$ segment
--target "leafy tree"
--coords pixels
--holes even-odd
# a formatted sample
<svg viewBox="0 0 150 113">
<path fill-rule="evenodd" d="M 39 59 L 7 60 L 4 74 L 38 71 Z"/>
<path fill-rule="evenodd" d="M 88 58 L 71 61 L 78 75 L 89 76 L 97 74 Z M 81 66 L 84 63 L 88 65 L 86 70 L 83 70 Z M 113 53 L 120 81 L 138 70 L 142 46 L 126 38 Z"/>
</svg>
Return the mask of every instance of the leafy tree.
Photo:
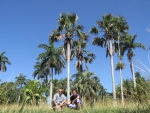
<svg viewBox="0 0 150 113">
<path fill-rule="evenodd" d="M 63 94 L 67 95 L 67 78 L 63 78 L 65 79 L 59 79 L 61 80 L 54 79 L 53 82 L 54 87 L 53 90 L 54 94 L 57 93 L 59 88 L 62 88 L 63 90 Z M 70 80 L 71 86 L 72 89 L 72 80 Z"/>
<path fill-rule="evenodd" d="M 125 80 L 123 80 L 124 93 L 124 97 L 126 100 L 130 100 L 133 99 L 133 91 L 134 93 L 133 86 L 133 82 L 131 80 L 127 79 Z"/>
<path fill-rule="evenodd" d="M 135 54 L 133 52 L 134 49 L 139 48 L 145 49 L 145 46 L 141 43 L 136 43 L 135 40 L 137 36 L 137 35 L 132 36 L 128 34 L 126 35 L 125 35 L 123 39 L 124 39 L 123 42 L 119 43 L 121 44 L 121 56 L 122 54 L 122 57 L 127 50 L 127 56 L 130 63 L 130 67 L 132 75 L 134 87 L 135 90 L 136 86 L 136 82 L 134 72 L 133 62 L 132 59 L 134 55 L 135 57 Z"/>
<path fill-rule="evenodd" d="M 76 79 L 73 81 L 73 88 L 76 89 L 79 93 L 80 95 L 81 93 L 82 97 L 87 99 L 88 100 L 92 100 L 90 99 L 95 97 L 97 92 L 100 90 L 100 86 L 101 86 L 99 82 L 99 80 L 95 74 L 91 72 L 88 72 L 84 71 L 82 72 L 78 72 L 78 73 L 73 75 L 72 78 Z"/>
<path fill-rule="evenodd" d="M 25 98 L 24 98 L 27 102 L 28 103 L 32 105 L 39 105 L 40 100 L 43 99 L 45 100 L 44 92 L 48 89 L 41 87 L 41 83 L 37 80 L 28 80 L 26 86 L 24 88 L 24 92 Z"/>
<path fill-rule="evenodd" d="M 139 72 L 136 72 L 135 74 L 137 86 L 136 88 L 137 94 L 136 92 L 137 96 L 136 95 L 137 98 L 136 99 L 140 102 L 144 102 L 148 100 L 149 94 L 149 88 L 147 83 L 144 77 L 143 78 Z"/>
<path fill-rule="evenodd" d="M 0 104 L 6 104 L 7 100 L 7 96 L 4 90 L 4 85 L 0 85 Z"/>
<path fill-rule="evenodd" d="M 0 71 L 5 72 L 7 70 L 6 63 L 10 65 L 11 63 L 8 59 L 8 57 L 4 56 L 5 52 L 1 52 L 3 53 L 0 53 Z"/>
<path fill-rule="evenodd" d="M 63 55 L 64 57 L 67 61 L 67 101 L 71 100 L 70 99 L 70 58 L 72 43 L 73 38 L 78 37 L 76 38 L 87 40 L 88 36 L 87 34 L 83 32 L 83 26 L 82 26 L 78 24 L 77 25 L 78 18 L 77 14 L 73 13 L 62 13 L 60 16 L 59 20 L 58 18 L 58 28 L 56 30 L 52 31 L 52 34 L 50 36 L 50 42 L 52 42 L 56 41 L 56 42 L 64 38 L 63 37 L 65 37 L 64 39 L 63 50 Z"/>
<path fill-rule="evenodd" d="M 16 87 L 15 83 L 11 82 L 5 82 L 1 84 L 0 87 L 1 91 L 0 89 L 0 96 L 1 94 L 0 99 L 1 103 L 6 104 L 10 104 L 18 102 L 17 101 L 18 96 L 19 94 L 19 90 L 16 89 Z"/>
</svg>

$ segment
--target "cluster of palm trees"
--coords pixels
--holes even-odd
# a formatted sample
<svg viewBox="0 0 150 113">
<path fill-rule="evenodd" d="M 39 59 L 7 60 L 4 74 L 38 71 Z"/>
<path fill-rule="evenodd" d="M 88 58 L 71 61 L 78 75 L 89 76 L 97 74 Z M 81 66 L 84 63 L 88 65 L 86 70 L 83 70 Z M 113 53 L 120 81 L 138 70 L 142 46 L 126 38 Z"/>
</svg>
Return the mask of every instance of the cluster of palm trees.
<svg viewBox="0 0 150 113">
<path fill-rule="evenodd" d="M 62 13 L 59 18 L 58 21 L 58 25 L 57 29 L 52 31 L 49 37 L 49 45 L 41 44 L 38 46 L 43 48 L 47 51 L 46 52 L 39 54 L 38 58 L 39 62 L 37 62 L 34 68 L 36 69 L 32 76 L 36 77 L 37 74 L 39 79 L 40 78 L 46 78 L 46 82 L 49 74 L 51 76 L 50 95 L 50 100 L 52 97 L 52 89 L 53 71 L 55 71 L 55 74 L 60 74 L 62 70 L 65 66 L 65 60 L 67 63 L 67 99 L 69 102 L 70 90 L 70 60 L 71 60 L 76 56 L 76 60 L 75 66 L 77 73 L 78 74 L 73 75 L 73 77 L 80 76 L 75 80 L 76 82 L 74 85 L 76 89 L 78 89 L 80 93 L 84 93 L 84 87 L 88 87 L 88 82 L 82 81 L 80 77 L 82 77 L 90 75 L 94 75 L 89 72 L 88 74 L 88 68 L 87 64 L 93 62 L 96 56 L 88 50 L 85 50 L 85 46 L 86 47 L 88 42 L 89 36 L 87 33 L 83 32 L 83 26 L 77 24 L 78 18 L 77 14 L 73 13 Z M 121 16 L 117 17 L 111 14 L 107 14 L 102 16 L 102 20 L 95 22 L 99 26 L 97 27 L 93 27 L 90 29 L 90 33 L 93 34 L 98 35 L 93 39 L 93 45 L 95 45 L 106 48 L 106 57 L 109 56 L 110 58 L 112 81 L 113 97 L 114 103 L 116 100 L 116 92 L 114 76 L 114 69 L 113 56 L 116 51 L 118 54 L 119 61 L 117 65 L 116 66 L 116 70 L 119 70 L 120 72 L 121 87 L 122 103 L 124 103 L 123 95 L 122 76 L 122 71 L 120 71 L 124 68 L 124 64 L 121 61 L 122 57 L 127 50 L 127 56 L 130 62 L 130 65 L 133 79 L 134 87 L 135 88 L 136 88 L 136 84 L 135 80 L 133 64 L 132 59 L 134 55 L 133 50 L 138 47 L 141 48 L 145 49 L 144 45 L 135 42 L 137 35 L 133 36 L 127 33 L 127 30 L 129 30 L 129 26 L 126 21 L 124 17 Z M 58 48 L 54 48 L 55 41 L 56 42 L 61 41 L 61 43 L 63 39 L 63 46 Z M 89 90 L 92 95 L 92 92 L 96 92 L 99 88 Z M 83 68 L 83 62 L 86 64 L 85 68 Z M 90 80 L 95 79 L 98 83 L 97 79 L 93 78 Z M 99 37 L 98 34 L 99 34 L 101 35 Z M 81 85 L 83 85 L 82 87 L 81 89 Z M 63 56 L 64 60 L 62 58 Z"/>
<path fill-rule="evenodd" d="M 96 56 L 88 50 L 85 49 L 88 43 L 89 35 L 83 31 L 83 26 L 77 24 L 78 19 L 78 15 L 74 13 L 62 13 L 58 21 L 58 25 L 57 29 L 52 31 L 49 37 L 49 45 L 41 44 L 37 47 L 42 48 L 46 51 L 38 55 L 36 63 L 34 67 L 35 71 L 33 73 L 33 77 L 40 79 L 46 83 L 47 86 L 49 82 L 50 90 L 50 107 L 53 93 L 53 74 L 60 74 L 67 63 L 67 101 L 71 100 L 70 99 L 70 90 L 72 87 L 78 90 L 81 95 L 87 99 L 89 95 L 95 99 L 95 94 L 99 93 L 100 89 L 104 89 L 95 73 L 89 72 L 88 63 L 92 63 Z M 113 57 L 115 53 L 117 53 L 119 62 L 117 64 L 115 69 L 120 71 L 120 84 L 122 103 L 124 103 L 123 85 L 122 74 L 122 69 L 126 66 L 122 62 L 122 58 L 127 51 L 127 56 L 129 60 L 133 81 L 134 90 L 136 87 L 136 79 L 135 79 L 133 63 L 132 59 L 135 54 L 134 54 L 133 50 L 138 47 L 144 49 L 146 48 L 143 44 L 135 42 L 137 35 L 133 35 L 128 34 L 129 26 L 126 21 L 124 17 L 121 16 L 117 17 L 111 14 L 107 14 L 102 16 L 102 20 L 96 21 L 97 27 L 92 27 L 89 32 L 96 35 L 92 41 L 93 45 L 97 45 L 106 49 L 106 57 L 110 56 L 111 71 L 112 83 L 113 97 L 114 103 L 116 100 L 116 91 L 114 75 L 114 68 Z M 0 71 L 3 72 L 7 69 L 5 64 L 11 64 L 7 57 L 4 56 L 5 52 L 1 52 L 0 55 Z M 70 83 L 71 78 L 70 77 L 70 61 L 75 57 L 76 59 L 75 68 L 77 73 L 72 76 L 72 80 L 74 78 L 74 82 Z M 56 48 L 54 46 L 57 41 L 61 41 L 63 46 Z M 20 88 L 21 88 L 23 83 L 20 83 Z M 48 80 L 48 76 L 50 76 L 50 80 Z M 20 78 L 15 78 L 19 81 Z M 85 68 L 83 64 L 83 63 L 85 63 Z M 19 96 L 18 101 L 19 101 Z"/>
<path fill-rule="evenodd" d="M 47 70 L 48 74 L 52 76 L 51 77 L 50 99 L 52 99 L 52 84 L 53 70 L 49 70 L 50 68 L 54 68 L 55 72 L 55 74 L 59 74 L 64 66 L 65 66 L 65 62 L 63 61 L 66 60 L 67 62 L 67 99 L 69 102 L 70 92 L 70 60 L 71 60 L 76 56 L 77 61 L 75 65 L 77 72 L 82 72 L 83 70 L 83 66 L 82 62 L 85 61 L 86 65 L 86 69 L 88 70 L 87 63 L 91 63 L 95 58 L 95 55 L 89 51 L 83 49 L 86 47 L 87 43 L 88 36 L 87 34 L 83 32 L 83 26 L 77 24 L 78 17 L 74 12 L 73 14 L 67 13 L 62 13 L 59 19 L 58 18 L 58 23 L 59 25 L 57 29 L 51 32 L 50 37 L 49 43 L 50 45 L 49 47 L 43 44 L 38 46 L 46 49 L 46 52 L 39 55 L 38 59 L 40 59 L 42 63 L 41 62 L 41 67 L 44 67 L 44 70 Z M 54 50 L 54 46 L 53 44 L 56 40 L 56 42 L 62 39 L 64 38 L 64 40 L 63 47 L 60 47 L 54 51 L 56 51 L 56 55 L 52 49 L 53 48 Z M 36 68 L 39 70 L 43 70 L 43 68 Z M 34 72 L 34 76 L 38 73 Z M 41 76 L 42 72 L 40 75 L 40 73 L 37 75 Z M 62 57 L 64 57 L 64 60 L 63 59 L 62 61 Z M 76 40 L 72 40 L 75 39 L 76 37 Z M 78 39 L 80 40 L 77 40 Z"/>
<path fill-rule="evenodd" d="M 48 81 L 48 76 L 49 74 L 51 78 L 50 81 L 50 99 L 51 100 L 52 100 L 52 91 L 53 87 L 52 83 L 53 79 L 53 74 L 60 74 L 62 70 L 62 68 L 66 67 L 65 66 L 65 62 L 62 59 L 61 55 L 62 51 L 62 48 L 61 47 L 57 48 L 54 47 L 54 44 L 50 43 L 50 45 L 42 44 L 41 44 L 37 47 L 43 48 L 47 51 L 40 54 L 39 55 L 37 59 L 41 62 L 37 62 L 35 66 L 33 67 L 36 69 L 33 74 L 33 75 L 35 78 L 37 74 L 38 76 L 38 78 L 45 78 L 43 77 L 47 78 L 45 80 L 47 84 Z M 50 105 L 51 107 L 51 102 L 52 101 L 50 101 Z"/>
<path fill-rule="evenodd" d="M 122 103 L 124 103 L 123 94 L 122 78 L 122 74 L 121 70 L 123 69 L 124 65 L 121 61 L 122 57 L 127 50 L 127 55 L 130 62 L 130 65 L 133 79 L 134 87 L 135 89 L 136 87 L 136 85 L 134 71 L 132 59 L 134 55 L 133 50 L 134 49 L 138 47 L 141 48 L 145 49 L 144 45 L 143 45 L 140 43 L 135 43 L 135 40 L 137 35 L 131 36 L 133 35 L 128 34 L 127 31 L 129 28 L 129 26 L 126 21 L 122 16 L 117 17 L 111 14 L 107 14 L 109 15 L 103 15 L 101 21 L 97 21 L 98 28 L 95 27 L 91 28 L 90 32 L 96 34 L 101 33 L 103 34 L 99 37 L 95 37 L 93 41 L 93 44 L 101 47 L 105 47 L 106 49 L 106 58 L 109 54 L 111 66 L 112 80 L 113 98 L 114 101 L 116 101 L 116 93 L 114 75 L 114 69 L 113 58 L 114 52 L 117 52 L 118 54 L 119 62 L 116 66 L 116 70 L 120 70 L 121 87 Z M 100 30 L 98 29 L 99 27 L 100 29 Z"/>
</svg>

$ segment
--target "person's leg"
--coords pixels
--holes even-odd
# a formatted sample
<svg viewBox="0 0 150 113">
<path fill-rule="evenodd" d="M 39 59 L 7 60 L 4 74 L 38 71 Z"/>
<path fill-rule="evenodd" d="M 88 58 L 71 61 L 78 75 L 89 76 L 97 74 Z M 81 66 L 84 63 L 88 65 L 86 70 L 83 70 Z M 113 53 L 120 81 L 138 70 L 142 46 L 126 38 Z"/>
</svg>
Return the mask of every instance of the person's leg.
<svg viewBox="0 0 150 113">
<path fill-rule="evenodd" d="M 76 109 L 77 108 L 76 104 L 68 104 L 67 107 L 70 108 Z"/>
<path fill-rule="evenodd" d="M 53 102 L 53 105 L 52 105 L 54 112 L 56 110 L 61 111 L 61 105 L 60 107 L 59 103 L 57 103 L 57 107 Z"/>
<path fill-rule="evenodd" d="M 77 99 L 77 109 L 81 110 L 81 100 L 79 99 Z"/>
<path fill-rule="evenodd" d="M 62 103 L 64 104 L 60 104 L 61 109 L 62 111 L 63 107 L 67 105 L 66 103 Z"/>
<path fill-rule="evenodd" d="M 59 105 L 55 106 L 55 108 L 56 110 L 61 111 L 61 107 L 62 106 Z"/>
</svg>

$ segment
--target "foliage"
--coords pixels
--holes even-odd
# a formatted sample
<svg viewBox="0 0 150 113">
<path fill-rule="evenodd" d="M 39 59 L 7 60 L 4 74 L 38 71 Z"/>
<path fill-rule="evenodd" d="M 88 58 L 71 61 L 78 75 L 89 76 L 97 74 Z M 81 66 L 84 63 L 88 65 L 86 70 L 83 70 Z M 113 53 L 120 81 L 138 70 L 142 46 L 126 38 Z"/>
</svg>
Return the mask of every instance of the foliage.
<svg viewBox="0 0 150 113">
<path fill-rule="evenodd" d="M 116 70 L 119 70 L 124 68 L 125 64 L 120 62 L 119 61 L 116 65 Z"/>
<path fill-rule="evenodd" d="M 6 63 L 10 65 L 11 63 L 8 58 L 9 57 L 4 56 L 5 52 L 1 52 L 3 53 L 0 53 L 0 71 L 5 72 L 7 70 Z"/>
<path fill-rule="evenodd" d="M 86 67 L 87 72 L 89 69 L 87 65 L 87 63 L 90 63 L 91 64 L 94 60 L 96 56 L 94 55 L 96 54 L 91 53 L 89 50 L 85 50 L 86 45 L 87 47 L 87 42 L 81 39 L 79 40 L 77 40 L 73 41 L 73 48 L 74 46 L 73 52 L 76 56 L 76 60 L 77 60 L 75 65 L 77 72 L 81 72 L 86 69 L 83 69 L 83 62 L 84 60 Z"/>
<path fill-rule="evenodd" d="M 149 97 L 150 93 L 149 91 L 150 87 L 150 80 L 146 80 L 144 77 L 143 78 L 139 72 L 137 72 L 135 73 L 137 86 L 135 90 L 134 88 L 132 80 L 130 80 L 128 79 L 123 81 L 124 92 L 124 96 L 126 101 L 134 101 L 142 103 L 148 102 L 150 99 Z M 116 87 L 117 93 L 117 97 L 120 98 L 121 94 L 120 90 L 120 86 L 118 86 Z"/>
<path fill-rule="evenodd" d="M 7 99 L 5 99 L 5 96 L 3 100 L 6 100 L 4 101 L 6 105 L 7 104 L 16 103 L 18 98 L 19 92 L 18 88 L 17 90 L 16 87 L 15 83 L 11 82 L 6 82 L 1 84 L 1 89 L 3 90 L 0 90 L 0 94 L 2 95 L 3 93 L 5 95 Z"/>
<path fill-rule="evenodd" d="M 42 89 L 41 84 L 38 80 L 28 80 L 26 86 L 24 88 L 24 93 L 25 97 L 24 97 L 27 102 L 28 103 L 32 105 L 39 105 L 39 104 L 41 100 L 39 99 L 44 99 L 45 100 L 44 92 L 48 89 L 44 88 L 43 87 Z"/>
<path fill-rule="evenodd" d="M 83 71 L 85 72 L 78 72 L 78 73 L 73 75 L 72 78 L 76 79 L 73 81 L 73 88 L 76 89 L 79 94 L 88 101 L 91 101 L 93 104 L 93 99 L 97 97 L 97 94 L 100 90 L 101 86 L 99 78 L 96 76 L 95 77 L 95 73 L 89 72 Z"/>
<path fill-rule="evenodd" d="M 4 87 L 4 85 L 2 86 L 1 84 L 0 87 L 0 104 L 6 104 L 7 100 L 7 96 L 4 90 L 3 91 Z"/>
<path fill-rule="evenodd" d="M 35 71 L 34 71 L 32 75 L 33 75 L 34 78 L 38 77 L 36 78 L 38 79 L 44 79 L 45 78 L 47 84 L 48 80 L 48 74 L 50 73 L 49 70 L 46 65 L 42 66 L 42 62 L 40 61 L 41 62 L 36 62 L 36 64 L 34 66 Z"/>
<path fill-rule="evenodd" d="M 20 86 L 20 88 L 22 88 L 24 84 L 25 86 L 26 84 L 27 79 L 26 81 L 26 75 L 19 73 L 19 74 L 16 78 L 15 76 L 16 82 L 16 86 Z"/>
</svg>

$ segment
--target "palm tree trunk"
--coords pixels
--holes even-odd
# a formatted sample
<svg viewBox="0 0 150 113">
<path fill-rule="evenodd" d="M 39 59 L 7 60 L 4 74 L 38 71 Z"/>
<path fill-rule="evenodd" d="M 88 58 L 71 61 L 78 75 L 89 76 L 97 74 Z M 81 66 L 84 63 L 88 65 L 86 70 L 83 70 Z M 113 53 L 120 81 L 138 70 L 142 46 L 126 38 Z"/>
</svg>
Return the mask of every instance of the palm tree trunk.
<svg viewBox="0 0 150 113">
<path fill-rule="evenodd" d="M 19 91 L 18 103 L 18 106 L 20 101 L 20 96 L 22 87 L 22 83 Z"/>
<path fill-rule="evenodd" d="M 120 69 L 120 76 L 121 88 L 121 95 L 122 103 L 124 106 L 124 101 L 123 88 L 122 75 L 122 69 Z M 121 64 L 120 51 L 120 45 L 119 47 L 120 41 L 119 42 L 120 36 L 118 34 L 118 54 L 120 61 Z"/>
<path fill-rule="evenodd" d="M 135 79 L 134 70 L 132 59 L 130 59 L 130 65 L 132 76 L 134 86 L 134 90 L 136 87 L 136 83 Z"/>
<path fill-rule="evenodd" d="M 48 86 L 48 75 L 46 75 L 46 86 Z"/>
<path fill-rule="evenodd" d="M 68 63 L 67 68 L 67 100 L 69 103 L 70 99 L 70 43 L 67 43 L 67 65 Z"/>
<path fill-rule="evenodd" d="M 82 60 L 79 60 L 79 68 L 80 72 L 83 72 Z"/>
<path fill-rule="evenodd" d="M 94 106 L 97 105 L 95 104 L 96 102 L 95 96 L 93 102 L 94 100 Z"/>
<path fill-rule="evenodd" d="M 82 94 L 82 99 L 81 99 L 84 104 L 84 96 Z"/>
<path fill-rule="evenodd" d="M 113 52 L 112 45 L 112 41 L 110 39 L 110 60 L 111 68 L 112 82 L 113 96 L 113 101 L 115 105 L 116 101 L 116 94 L 115 83 L 114 76 L 114 72 L 113 59 Z"/>
<path fill-rule="evenodd" d="M 124 97 L 123 92 L 123 88 L 122 75 L 122 70 L 120 68 L 120 76 L 121 88 L 121 95 L 122 103 L 124 106 Z"/>
<path fill-rule="evenodd" d="M 50 86 L 50 109 L 52 106 L 52 97 L 53 85 L 53 68 L 51 68 L 51 73 Z"/>
<path fill-rule="evenodd" d="M 20 95 L 19 93 L 18 101 L 18 105 L 19 105 L 20 99 Z"/>
<path fill-rule="evenodd" d="M 104 96 L 102 96 L 103 104 L 104 106 Z"/>
</svg>

